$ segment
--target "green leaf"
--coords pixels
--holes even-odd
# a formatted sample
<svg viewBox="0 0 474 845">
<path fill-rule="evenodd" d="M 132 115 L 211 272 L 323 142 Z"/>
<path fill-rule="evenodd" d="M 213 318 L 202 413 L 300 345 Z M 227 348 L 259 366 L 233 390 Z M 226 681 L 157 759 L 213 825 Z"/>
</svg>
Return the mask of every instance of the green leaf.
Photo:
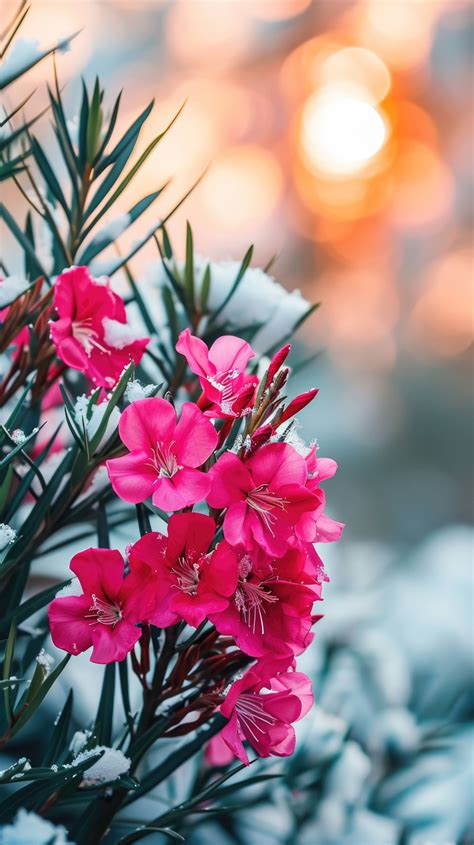
<svg viewBox="0 0 474 845">
<path fill-rule="evenodd" d="M 109 420 L 112 412 L 122 397 L 125 391 L 127 385 L 134 372 L 134 364 L 132 361 L 123 372 L 117 384 L 113 390 L 111 397 L 108 402 L 106 410 L 94 435 L 89 441 L 89 447 L 92 455 L 96 451 L 106 431 Z"/>
<path fill-rule="evenodd" d="M 210 264 L 207 264 L 203 275 L 201 287 L 200 300 L 200 308 L 201 312 L 206 313 L 207 305 L 209 297 L 211 284 L 211 269 Z"/>
<path fill-rule="evenodd" d="M 96 77 L 93 93 L 89 109 L 86 134 L 86 159 L 89 164 L 92 165 L 99 147 L 102 124 L 101 95 L 98 77 Z"/>
<path fill-rule="evenodd" d="M 82 176 L 82 172 L 81 168 L 85 166 L 87 158 L 87 131 L 89 108 L 88 92 L 83 77 L 82 80 L 82 97 L 79 121 L 78 141 L 79 163 L 79 169 Z"/>
<path fill-rule="evenodd" d="M 143 777 L 139 788 L 125 800 L 125 805 L 131 803 L 154 788 L 161 783 L 167 778 L 187 760 L 194 755 L 216 734 L 227 724 L 227 720 L 218 713 L 211 722 L 207 725 L 205 729 L 201 729 L 191 741 L 181 746 L 171 754 L 154 769 Z"/>
<path fill-rule="evenodd" d="M 111 746 L 112 742 L 113 717 L 115 684 L 115 663 L 111 663 L 105 666 L 103 680 L 101 695 L 99 702 L 93 733 L 97 740 L 97 745 L 102 745 Z"/>
<path fill-rule="evenodd" d="M 77 32 L 58 42 L 52 47 L 39 53 L 36 55 L 32 55 L 30 59 L 26 61 L 20 68 L 16 68 L 8 73 L 3 72 L 0 76 L 0 91 L 4 89 L 49 55 L 58 50 L 64 50 L 68 47 L 70 42 L 75 38 L 78 33 Z"/>
<path fill-rule="evenodd" d="M 194 269 L 193 242 L 192 231 L 189 222 L 186 223 L 186 250 L 184 274 L 184 283 L 187 305 L 189 313 L 193 315 L 195 308 L 194 281 Z"/>
<path fill-rule="evenodd" d="M 42 684 L 31 699 L 26 704 L 25 708 L 19 716 L 12 727 L 10 735 L 12 738 L 18 734 L 32 717 L 52 686 L 63 670 L 69 661 L 71 655 L 67 654 L 54 670 L 45 678 Z"/>
<path fill-rule="evenodd" d="M 122 93 L 122 90 L 118 96 L 113 107 L 108 126 L 103 138 L 102 142 L 94 163 L 94 171 L 96 176 L 104 169 L 103 165 L 103 161 L 100 160 L 113 133 L 116 123 L 118 115 Z"/>
<path fill-rule="evenodd" d="M 68 750 L 68 732 L 72 714 L 74 697 L 72 688 L 67 697 L 66 701 L 59 717 L 55 723 L 51 739 L 48 745 L 43 761 L 43 766 L 49 766 L 65 756 Z"/>
<path fill-rule="evenodd" d="M 12 623 L 6 644 L 3 665 L 3 680 L 7 682 L 10 678 L 13 663 L 16 638 L 16 625 Z M 6 716 L 8 724 L 11 724 L 12 718 L 11 695 L 10 697 L 11 687 L 7 684 L 3 690 L 4 696 L 4 703 Z"/>
<path fill-rule="evenodd" d="M 130 155 L 133 150 L 141 129 L 151 112 L 154 105 L 154 99 L 150 103 L 128 129 L 110 153 L 103 157 L 95 168 L 95 172 L 97 176 L 118 159 L 126 149 L 130 149 Z M 112 132 L 116 121 L 121 95 L 119 95 L 115 104 L 111 120 Z"/>
<path fill-rule="evenodd" d="M 109 227 L 106 225 L 103 231 L 99 231 L 90 242 L 78 259 L 79 264 L 87 264 L 108 246 L 114 242 L 117 238 L 108 231 Z M 130 218 L 127 226 L 122 230 L 124 231 L 147 210 L 162 192 L 163 188 L 161 188 L 148 195 L 134 205 L 126 215 Z"/>
<path fill-rule="evenodd" d="M 250 264 L 253 252 L 253 245 L 251 245 L 247 251 L 242 262 L 235 280 L 231 288 L 221 304 L 211 316 L 210 322 L 215 322 L 217 318 L 226 306 L 233 296 Z"/>
<path fill-rule="evenodd" d="M 8 625 L 15 621 L 17 626 L 40 610 L 54 599 L 57 593 L 71 582 L 71 578 L 67 579 L 36 594 L 23 603 L 6 617 L 0 621 L 0 631 L 3 632 L 6 630 Z"/>
<path fill-rule="evenodd" d="M 48 280 L 48 275 L 41 264 L 36 255 L 34 247 L 6 208 L 3 203 L 0 203 L 0 219 L 4 219 L 6 224 L 17 241 L 29 257 L 34 268 L 36 276 L 42 276 Z"/>
<path fill-rule="evenodd" d="M 49 189 L 52 194 L 62 207 L 68 219 L 70 218 L 70 203 L 67 202 L 57 178 L 41 146 L 35 137 L 31 135 L 30 139 L 32 152 L 37 165 Z"/>
<path fill-rule="evenodd" d="M 162 299 L 167 315 L 173 346 L 174 347 L 178 338 L 178 320 L 173 296 L 168 285 L 163 285 L 161 288 Z"/>
</svg>

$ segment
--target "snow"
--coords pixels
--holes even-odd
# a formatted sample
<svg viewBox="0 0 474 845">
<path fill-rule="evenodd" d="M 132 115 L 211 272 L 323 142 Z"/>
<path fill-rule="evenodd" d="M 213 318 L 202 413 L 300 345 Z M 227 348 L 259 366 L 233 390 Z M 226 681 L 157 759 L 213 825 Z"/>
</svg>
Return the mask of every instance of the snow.
<svg viewBox="0 0 474 845">
<path fill-rule="evenodd" d="M 107 317 L 102 320 L 104 331 L 104 336 L 105 340 L 108 345 L 120 350 L 129 345 L 138 339 L 133 329 L 126 323 L 122 323 Z"/>
<path fill-rule="evenodd" d="M 85 731 L 76 731 L 73 736 L 69 747 L 75 757 L 79 754 L 87 743 L 92 734 L 92 732 L 86 729 Z"/>
<path fill-rule="evenodd" d="M 90 768 L 86 769 L 84 773 L 85 777 L 85 781 L 92 783 L 97 782 L 108 782 L 113 781 L 122 775 L 127 773 L 131 765 L 131 760 L 124 755 L 120 750 L 107 747 L 108 746 L 98 746 L 81 752 L 75 757 L 74 764 L 80 764 L 98 752 L 104 752 L 101 758 L 92 764 Z"/>
<path fill-rule="evenodd" d="M 152 394 L 157 387 L 157 385 L 152 384 L 144 385 L 143 386 L 139 380 L 131 380 L 127 385 L 125 392 L 125 397 L 128 402 L 132 403 L 132 402 L 146 398 Z"/>
<path fill-rule="evenodd" d="M 23 808 L 18 811 L 13 823 L 8 825 L 2 826 L 0 830 L 0 845 L 69 845 L 67 830 L 62 826 L 55 826 L 50 822 L 42 818 L 33 812 L 29 812 Z"/>
<path fill-rule="evenodd" d="M 17 535 L 16 531 L 9 525 L 4 523 L 0 523 L 0 552 L 8 546 L 6 545 L 12 544 L 15 542 Z"/>
<path fill-rule="evenodd" d="M 119 237 L 128 227 L 133 222 L 129 214 L 122 214 L 113 219 L 101 229 L 101 231 L 96 235 L 91 243 L 98 244 L 104 242 L 109 242 Z"/>
<path fill-rule="evenodd" d="M 89 397 L 85 394 L 77 398 L 74 408 L 75 418 L 81 432 L 84 424 L 88 438 L 91 440 L 96 433 L 108 408 L 108 402 L 104 401 L 96 405 L 93 405 L 88 412 Z M 120 417 L 120 411 L 115 407 L 110 415 L 101 443 L 105 442 L 110 438 L 117 428 Z"/>
<path fill-rule="evenodd" d="M 28 288 L 29 284 L 28 280 L 24 277 L 13 275 L 4 278 L 0 278 L 0 308 L 3 308 L 10 304 Z"/>
<path fill-rule="evenodd" d="M 36 658 L 37 663 L 43 668 L 45 677 L 49 675 L 52 668 L 56 660 L 42 648 Z"/>
<path fill-rule="evenodd" d="M 15 430 L 11 432 L 11 437 L 15 444 L 16 445 L 20 445 L 24 444 L 27 438 L 26 434 L 20 429 L 15 429 Z"/>
<path fill-rule="evenodd" d="M 20 72 L 25 68 L 30 67 L 33 63 L 41 58 L 43 52 L 40 48 L 38 39 L 32 38 L 17 38 L 13 43 L 7 54 L 0 71 L 0 84 L 2 84 L 9 78 Z"/>
</svg>

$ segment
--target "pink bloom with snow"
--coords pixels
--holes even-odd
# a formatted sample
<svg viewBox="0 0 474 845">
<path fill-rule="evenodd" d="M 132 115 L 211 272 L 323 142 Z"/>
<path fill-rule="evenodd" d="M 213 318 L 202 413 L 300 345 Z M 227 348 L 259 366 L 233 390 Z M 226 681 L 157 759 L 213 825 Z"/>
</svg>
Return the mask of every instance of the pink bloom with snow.
<svg viewBox="0 0 474 845">
<path fill-rule="evenodd" d="M 149 621 L 160 627 L 167 627 L 183 619 L 191 626 L 197 627 L 208 615 L 225 609 L 236 586 L 237 572 L 229 571 L 227 557 L 218 550 L 208 551 L 215 534 L 216 526 L 212 518 L 202 514 L 188 512 L 171 516 L 168 525 L 168 537 L 156 532 L 147 533 L 129 549 L 129 560 L 132 572 L 136 566 L 149 566 L 159 588 L 159 600 Z"/>
<path fill-rule="evenodd" d="M 148 568 L 137 567 L 134 572 L 124 578 L 124 562 L 119 550 L 90 548 L 76 554 L 71 560 L 70 569 L 78 578 L 83 591 L 82 595 L 70 595 L 56 598 L 49 604 L 48 615 L 52 640 L 56 646 L 74 655 L 85 651 L 92 646 L 91 662 L 103 664 L 123 660 L 139 639 L 142 630 L 135 624 L 147 618 L 156 602 L 155 587 Z"/>
<path fill-rule="evenodd" d="M 107 461 L 107 468 L 113 489 L 120 498 L 131 503 L 139 503 L 151 496 L 154 505 L 166 511 L 178 510 L 191 505 L 205 498 L 210 490 L 211 480 L 208 474 L 197 469 L 208 459 L 216 446 L 218 435 L 212 424 L 192 402 L 184 403 L 179 420 L 171 403 L 159 397 L 153 397 L 135 401 L 122 412 L 119 424 L 119 433 L 122 441 L 130 451 L 127 455 Z"/>
<path fill-rule="evenodd" d="M 59 275 L 54 285 L 54 306 L 59 318 L 51 324 L 50 331 L 58 356 L 71 368 L 82 371 L 95 385 L 109 388 L 115 385 L 124 367 L 132 361 L 138 365 L 149 341 L 148 337 L 134 338 L 127 322 L 127 317 L 123 300 L 106 285 L 98 282 L 89 274 L 87 266 L 70 267 Z"/>
<path fill-rule="evenodd" d="M 260 657 L 266 654 L 281 655 L 296 655 L 302 653 L 313 639 L 311 610 L 316 597 L 312 587 L 291 580 L 291 570 L 282 577 L 279 572 L 279 560 L 268 561 L 266 574 L 261 574 L 254 568 L 252 555 L 242 549 L 236 550 L 223 541 L 218 546 L 221 556 L 226 558 L 229 576 L 233 578 L 236 569 L 239 576 L 229 605 L 219 612 L 210 614 L 210 620 L 221 634 L 231 635 L 243 652 L 251 656 Z"/>
<path fill-rule="evenodd" d="M 210 417 L 238 418 L 251 408 L 258 380 L 256 376 L 244 375 L 249 361 L 255 354 L 249 344 L 242 339 L 231 335 L 220 336 L 209 349 L 203 340 L 192 335 L 187 328 L 180 333 L 175 349 L 186 358 L 189 368 L 198 376 L 205 398 L 210 405 L 205 414 Z"/>
<path fill-rule="evenodd" d="M 249 550 L 256 542 L 271 556 L 282 557 L 302 514 L 313 511 L 318 504 L 316 496 L 306 488 L 307 470 L 304 458 L 288 443 L 271 443 L 261 447 L 248 461 L 243 462 L 232 452 L 225 452 L 210 470 L 213 485 L 207 499 L 209 505 L 214 508 L 227 508 L 223 525 L 225 539 L 233 546 L 242 544 Z"/>
<path fill-rule="evenodd" d="M 295 735 L 292 723 L 302 718 L 310 709 L 313 703 L 313 695 L 309 678 L 302 673 L 289 671 L 273 673 L 272 662 L 259 661 L 241 678 L 232 685 L 223 703 L 220 707 L 220 711 L 229 721 L 218 735 L 211 740 L 208 747 L 207 756 L 210 762 L 218 765 L 228 763 L 234 756 L 249 765 L 249 759 L 243 743 L 246 739 L 260 757 L 277 756 L 288 756 L 293 753 L 295 745 Z"/>
</svg>

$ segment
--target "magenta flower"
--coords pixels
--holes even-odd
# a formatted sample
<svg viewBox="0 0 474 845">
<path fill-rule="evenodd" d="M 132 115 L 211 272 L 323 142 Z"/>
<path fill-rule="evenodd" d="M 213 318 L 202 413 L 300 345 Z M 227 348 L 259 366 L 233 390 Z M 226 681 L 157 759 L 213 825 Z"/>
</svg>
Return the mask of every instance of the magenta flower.
<svg viewBox="0 0 474 845">
<path fill-rule="evenodd" d="M 207 499 L 209 505 L 214 508 L 227 508 L 223 525 L 225 539 L 233 546 L 243 544 L 248 550 L 256 543 L 272 556 L 282 556 L 302 514 L 313 511 L 318 504 L 318 500 L 311 491 L 306 488 L 307 470 L 304 458 L 288 443 L 271 443 L 262 447 L 245 464 L 232 452 L 225 452 L 211 469 L 212 487 Z"/>
<path fill-rule="evenodd" d="M 306 484 L 307 488 L 313 492 L 317 499 L 317 506 L 313 512 L 303 514 L 298 523 L 298 531 L 300 536 L 311 542 L 333 542 L 339 540 L 344 529 L 344 524 L 333 519 L 325 514 L 326 499 L 324 490 L 320 486 L 320 482 L 335 476 L 338 466 L 335 460 L 328 458 L 317 458 L 316 448 L 314 445 L 305 459 L 308 472 L 308 476 Z"/>
<path fill-rule="evenodd" d="M 211 417 L 241 417 L 253 404 L 257 376 L 245 376 L 245 370 L 249 361 L 255 354 L 249 344 L 241 338 L 229 335 L 219 337 L 209 349 L 203 340 L 192 335 L 186 328 L 179 336 L 175 349 L 186 358 L 189 368 L 198 376 L 205 397 L 211 406 L 205 413 Z"/>
<path fill-rule="evenodd" d="M 131 452 L 127 455 L 107 461 L 107 468 L 113 489 L 121 499 L 133 503 L 139 503 L 151 496 L 153 504 L 165 511 L 174 511 L 192 505 L 207 496 L 211 483 L 209 475 L 196 469 L 209 458 L 217 443 L 217 433 L 212 424 L 193 403 L 184 403 L 178 422 L 173 406 L 163 398 L 155 397 L 135 401 L 123 411 L 119 423 L 119 433 L 123 443 Z"/>
<path fill-rule="evenodd" d="M 207 756 L 211 763 L 222 764 L 229 762 L 235 756 L 246 764 L 250 764 L 243 742 L 247 740 L 260 757 L 277 756 L 288 756 L 293 753 L 295 745 L 295 735 L 292 723 L 302 718 L 310 709 L 313 703 L 313 698 L 310 679 L 302 673 L 289 671 L 277 673 L 272 676 L 272 662 L 259 661 L 241 678 L 232 685 L 219 711 L 230 720 L 219 734 L 210 741 Z M 263 688 L 270 691 L 262 693 Z"/>
<path fill-rule="evenodd" d="M 167 627 L 184 619 L 189 625 L 197 627 L 209 614 L 224 610 L 228 605 L 236 586 L 237 572 L 229 571 L 227 557 L 218 550 L 208 551 L 216 529 L 215 521 L 210 516 L 190 512 L 174 515 L 169 519 L 167 537 L 157 532 L 147 533 L 129 549 L 129 560 L 132 571 L 145 565 L 149 567 L 158 586 L 159 597 L 150 621 L 160 627 Z"/>
<path fill-rule="evenodd" d="M 101 284 L 91 277 L 86 266 L 70 267 L 59 275 L 54 286 L 54 306 L 59 318 L 50 325 L 51 338 L 55 345 L 58 356 L 69 366 L 84 373 L 94 384 L 109 388 L 115 385 L 124 367 L 132 361 L 138 364 L 149 341 L 148 337 L 134 338 L 128 325 L 123 300 L 105 284 Z"/>
<path fill-rule="evenodd" d="M 226 608 L 209 616 L 210 620 L 221 634 L 231 635 L 243 652 L 251 656 L 260 657 L 266 654 L 293 656 L 302 653 L 313 639 L 311 610 L 316 597 L 311 587 L 282 577 L 279 572 L 279 560 L 269 561 L 266 573 L 262 575 L 254 568 L 252 556 L 242 549 L 237 550 L 222 541 L 218 548 L 222 557 L 226 559 L 229 574 L 234 580 L 236 568 L 238 573 L 237 583 L 230 602 Z"/>
<path fill-rule="evenodd" d="M 124 562 L 118 550 L 90 548 L 76 554 L 71 560 L 70 570 L 77 575 L 83 591 L 82 596 L 70 595 L 54 599 L 47 610 L 52 640 L 57 647 L 75 655 L 93 647 L 91 662 L 103 664 L 123 660 L 139 639 L 142 630 L 135 624 L 146 619 L 156 604 L 156 595 L 154 581 L 148 568 L 136 568 L 134 572 L 124 578 Z"/>
</svg>

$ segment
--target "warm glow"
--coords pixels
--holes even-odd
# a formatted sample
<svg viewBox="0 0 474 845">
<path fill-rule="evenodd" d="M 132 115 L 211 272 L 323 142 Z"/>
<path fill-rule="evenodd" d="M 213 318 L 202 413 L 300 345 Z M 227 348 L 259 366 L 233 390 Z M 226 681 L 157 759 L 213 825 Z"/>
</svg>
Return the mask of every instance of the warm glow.
<svg viewBox="0 0 474 845">
<path fill-rule="evenodd" d="M 408 141 L 400 144 L 393 172 L 393 193 L 390 205 L 391 217 L 397 225 L 403 228 L 422 227 L 444 220 L 451 208 L 453 196 L 453 186 L 452 179 L 442 160 L 435 150 L 417 141 Z"/>
<path fill-rule="evenodd" d="M 305 11 L 309 6 L 312 0 L 256 0 L 252 5 L 253 14 L 257 17 L 266 20 L 283 20 L 295 17 Z"/>
<path fill-rule="evenodd" d="M 200 192 L 203 213 L 206 217 L 209 225 L 215 229 L 226 232 L 234 232 L 240 227 L 247 231 L 264 222 L 275 209 L 281 192 L 282 180 L 280 169 L 276 160 L 272 154 L 258 146 L 246 145 L 227 150 L 215 161 L 202 185 Z"/>
<path fill-rule="evenodd" d="M 362 169 L 382 148 L 387 136 L 386 124 L 380 112 L 372 104 L 352 96 L 348 96 L 338 88 L 330 88 L 322 94 L 314 94 L 306 103 L 303 111 L 301 135 L 301 146 L 306 161 L 310 169 L 336 175 L 355 173 Z"/>
<path fill-rule="evenodd" d="M 360 93 L 364 99 L 370 99 L 375 104 L 383 100 L 386 96 L 390 88 L 391 80 L 390 72 L 382 60 L 372 51 L 358 47 L 349 47 L 337 51 L 330 55 L 323 63 L 321 69 L 321 83 L 330 85 L 339 84 L 344 85 L 347 90 L 352 90 L 354 94 Z"/>
<path fill-rule="evenodd" d="M 465 249 L 444 257 L 434 267 L 430 267 L 427 273 L 426 289 L 416 304 L 409 321 L 409 335 L 414 346 L 430 356 L 443 357 L 451 357 L 465 352 L 473 341 L 473 328 L 474 306 L 472 285 L 474 266 L 474 255 L 472 250 Z"/>
</svg>

